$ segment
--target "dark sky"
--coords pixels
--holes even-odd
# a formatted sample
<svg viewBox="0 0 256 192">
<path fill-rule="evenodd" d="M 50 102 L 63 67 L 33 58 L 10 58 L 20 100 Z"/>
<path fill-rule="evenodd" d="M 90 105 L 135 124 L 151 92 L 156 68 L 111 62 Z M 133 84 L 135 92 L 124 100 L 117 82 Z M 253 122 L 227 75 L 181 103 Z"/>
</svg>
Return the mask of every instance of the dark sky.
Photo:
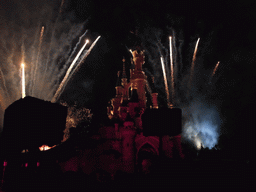
<svg viewBox="0 0 256 192">
<path fill-rule="evenodd" d="M 80 35 L 88 28 L 91 39 L 95 39 L 99 33 L 102 37 L 77 73 L 68 84 L 61 98 L 71 103 L 75 101 L 92 109 L 97 114 L 105 113 L 107 102 L 114 96 L 117 71 L 122 69 L 122 59 L 124 55 L 127 61 L 130 55 L 125 46 L 131 48 L 140 43 L 149 53 L 159 55 L 156 44 L 155 36 L 159 33 L 160 42 L 163 47 L 168 48 L 168 36 L 175 32 L 178 46 L 182 47 L 178 60 L 180 64 L 177 80 L 177 86 L 180 92 L 184 91 L 182 86 L 191 64 L 195 43 L 200 36 L 200 40 L 195 68 L 195 90 L 208 101 L 216 105 L 222 121 L 222 132 L 226 129 L 233 141 L 243 141 L 242 146 L 240 142 L 228 142 L 233 144 L 241 153 L 244 147 L 248 148 L 256 144 L 252 142 L 255 132 L 255 125 L 254 120 L 256 103 L 254 98 L 256 81 L 255 82 L 256 44 L 256 15 L 255 11 L 256 3 L 248 0 L 230 1 L 181 1 L 176 0 L 164 1 L 142 0 L 112 0 L 108 1 L 94 0 L 64 0 L 62 19 L 69 18 L 69 22 L 78 24 L 87 21 Z M 17 13 L 20 5 L 28 4 L 31 10 L 22 13 L 30 12 L 35 14 L 26 14 L 22 17 L 27 18 L 23 25 L 28 29 L 36 18 L 41 6 L 52 7 L 58 12 L 61 1 L 24 1 L 24 4 L 13 0 L 9 2 L 1 1 L 0 6 L 0 16 L 9 21 L 16 21 L 22 16 Z M 155 61 L 156 57 L 151 58 L 147 53 L 145 66 L 156 78 L 161 103 L 165 103 L 164 83 L 156 71 L 160 71 L 150 60 Z M 210 86 L 205 82 L 212 71 L 219 60 L 220 64 Z M 73 48 L 78 39 L 78 35 L 72 43 Z M 57 18 L 53 13 L 52 17 L 52 23 Z M 1 29 L 5 28 L 5 24 L 1 24 Z M 22 18 L 18 22 L 22 24 Z"/>
</svg>

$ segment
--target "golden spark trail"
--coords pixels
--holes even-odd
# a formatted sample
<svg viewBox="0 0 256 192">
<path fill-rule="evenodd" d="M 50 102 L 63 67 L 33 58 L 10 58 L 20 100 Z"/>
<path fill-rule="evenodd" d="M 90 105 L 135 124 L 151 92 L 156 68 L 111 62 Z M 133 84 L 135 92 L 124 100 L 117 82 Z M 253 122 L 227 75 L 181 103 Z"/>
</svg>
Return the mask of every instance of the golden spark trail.
<svg viewBox="0 0 256 192">
<path fill-rule="evenodd" d="M 43 38 L 44 30 L 44 26 L 42 26 L 40 34 L 39 45 L 37 56 L 36 62 L 35 65 L 35 69 L 33 75 L 34 73 L 33 81 L 32 94 L 33 96 L 34 88 L 34 87 L 36 83 L 36 79 L 37 75 L 36 76 L 38 66 L 39 58 L 40 55 L 42 42 Z"/>
<path fill-rule="evenodd" d="M 213 72 L 212 77 L 213 77 L 219 65 L 220 61 L 217 62 L 219 63 L 217 63 Z"/>
<path fill-rule="evenodd" d="M 59 15 L 60 14 L 62 13 L 62 9 L 64 2 L 64 0 L 62 0 L 60 7 Z"/>
<path fill-rule="evenodd" d="M 199 40 L 197 40 L 194 52 L 192 61 L 191 72 L 189 81 L 188 86 L 188 94 L 191 88 L 191 85 L 194 73 L 194 68 L 196 57 L 196 55 L 197 51 L 200 38 L 197 39 Z"/>
<path fill-rule="evenodd" d="M 98 40 L 99 40 L 101 36 L 98 36 L 96 40 L 94 41 L 89 49 L 86 53 L 85 55 L 76 66 L 75 68 L 68 77 L 68 79 L 64 82 L 64 86 L 62 87 L 66 88 L 65 87 L 67 83 L 68 81 L 69 83 L 70 78 L 73 76 L 76 71 L 78 71 L 78 70 L 83 62 L 81 61 L 84 61 L 90 53 L 93 48 L 96 44 Z M 63 88 L 60 93 L 59 93 L 55 99 L 55 103 L 56 101 L 62 93 L 64 89 Z"/>
<path fill-rule="evenodd" d="M 86 40 L 86 42 L 79 52 L 78 53 L 77 55 L 70 66 L 65 75 L 65 76 L 62 81 L 52 100 L 52 102 L 56 102 L 56 100 L 62 89 L 62 88 L 67 80 L 71 72 L 71 71 L 79 57 L 88 43 L 89 41 L 90 40 Z"/>
<path fill-rule="evenodd" d="M 175 94 L 174 85 L 174 73 L 173 62 L 172 47 L 172 36 L 169 37 L 170 51 L 170 61 L 171 75 L 171 84 L 172 92 L 171 90 L 172 94 L 172 104 L 174 104 L 174 98 Z"/>
<path fill-rule="evenodd" d="M 166 76 L 164 64 L 163 57 L 160 57 L 162 66 L 163 73 L 165 86 L 166 92 L 167 100 L 168 108 L 170 106 L 169 95 L 168 85 Z"/>
<path fill-rule="evenodd" d="M 22 97 L 23 99 L 26 95 L 25 90 L 25 66 L 22 62 L 21 66 L 22 70 Z"/>
<path fill-rule="evenodd" d="M 210 84 L 211 82 L 211 81 L 216 72 L 217 69 L 219 65 L 220 61 L 219 60 L 215 67 L 209 81 Z"/>
<path fill-rule="evenodd" d="M 43 25 L 40 33 L 40 42 L 42 42 L 43 35 L 44 31 L 44 27 Z"/>
</svg>

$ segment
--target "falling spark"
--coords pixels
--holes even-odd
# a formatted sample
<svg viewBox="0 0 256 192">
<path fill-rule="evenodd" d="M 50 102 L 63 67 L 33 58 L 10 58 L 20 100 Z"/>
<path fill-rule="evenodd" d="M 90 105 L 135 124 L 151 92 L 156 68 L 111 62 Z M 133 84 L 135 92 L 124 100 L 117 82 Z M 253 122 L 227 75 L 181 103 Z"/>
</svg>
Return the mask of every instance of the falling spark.
<svg viewBox="0 0 256 192">
<path fill-rule="evenodd" d="M 192 68 L 190 69 L 194 69 L 194 67 L 196 56 L 197 51 L 199 42 L 200 40 L 200 38 L 198 38 L 195 48 L 193 56 L 192 64 Z"/>
<path fill-rule="evenodd" d="M 213 72 L 212 76 L 214 76 L 215 73 L 219 65 L 220 61 L 217 62 L 219 63 L 217 63 Z"/>
<path fill-rule="evenodd" d="M 164 63 L 162 55 L 160 59 L 161 59 L 161 61 L 162 67 L 164 79 L 166 92 L 167 97 L 167 101 L 168 107 L 170 106 L 169 97 L 169 93 L 167 81 L 165 70 Z"/>
<path fill-rule="evenodd" d="M 174 104 L 174 97 L 175 93 L 174 86 L 174 75 L 173 62 L 172 47 L 172 38 L 170 35 L 169 39 L 170 49 L 170 61 L 171 75 L 171 84 L 172 92 L 171 90 L 172 94 L 172 104 Z"/>
<path fill-rule="evenodd" d="M 197 51 L 200 38 L 197 39 L 199 40 L 197 40 L 194 52 L 192 62 L 191 71 L 188 87 L 188 91 L 190 91 L 192 81 L 194 72 L 194 68 L 196 57 L 196 55 Z"/>
<path fill-rule="evenodd" d="M 25 66 L 22 62 L 21 66 L 22 70 L 22 98 L 24 98 L 26 96 L 25 91 Z"/>
<path fill-rule="evenodd" d="M 219 65 L 220 61 L 219 60 L 215 67 L 209 81 L 210 84 L 211 82 L 211 81 L 216 72 L 217 69 Z"/>
<path fill-rule="evenodd" d="M 35 65 L 34 75 L 33 79 L 34 83 L 32 87 L 32 94 L 33 94 L 35 83 L 36 85 L 36 79 L 37 75 L 36 75 L 38 71 L 37 67 L 38 68 L 39 57 L 40 55 L 42 42 L 43 38 L 44 30 L 44 26 L 42 26 L 40 34 L 39 45 L 37 56 L 36 62 Z"/>
</svg>

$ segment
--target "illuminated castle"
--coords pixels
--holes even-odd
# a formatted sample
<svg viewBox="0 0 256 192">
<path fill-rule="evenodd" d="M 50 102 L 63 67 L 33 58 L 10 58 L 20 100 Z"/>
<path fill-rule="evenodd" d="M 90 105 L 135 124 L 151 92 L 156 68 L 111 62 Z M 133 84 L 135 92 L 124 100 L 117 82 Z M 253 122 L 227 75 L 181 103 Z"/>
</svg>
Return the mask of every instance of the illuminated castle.
<svg viewBox="0 0 256 192">
<path fill-rule="evenodd" d="M 130 78 L 128 83 L 128 81 L 125 69 L 125 61 L 123 58 L 123 71 L 118 71 L 118 78 L 116 88 L 116 94 L 107 108 L 108 117 L 112 123 L 108 126 L 100 128 L 101 137 L 111 141 L 110 148 L 111 148 L 120 152 L 121 156 L 119 164 L 119 169 L 125 172 L 132 173 L 140 166 L 143 170 L 143 165 L 150 163 L 150 158 L 159 155 L 159 137 L 155 136 L 149 136 L 147 137 L 143 135 L 143 127 L 141 117 L 146 108 L 148 100 L 151 100 L 150 108 L 158 109 L 158 104 L 157 100 L 158 92 L 157 94 L 152 86 L 151 90 L 147 77 L 142 69 L 142 65 L 144 64 L 144 52 L 138 47 L 132 52 L 133 58 L 132 65 L 132 69 L 130 69 Z M 178 158 L 184 158 L 181 146 L 181 136 L 179 135 L 172 137 L 166 135 L 162 137 L 163 155 L 168 158 L 174 158 L 174 156 Z M 146 94 L 146 89 L 150 90 L 150 96 L 147 100 Z"/>
</svg>

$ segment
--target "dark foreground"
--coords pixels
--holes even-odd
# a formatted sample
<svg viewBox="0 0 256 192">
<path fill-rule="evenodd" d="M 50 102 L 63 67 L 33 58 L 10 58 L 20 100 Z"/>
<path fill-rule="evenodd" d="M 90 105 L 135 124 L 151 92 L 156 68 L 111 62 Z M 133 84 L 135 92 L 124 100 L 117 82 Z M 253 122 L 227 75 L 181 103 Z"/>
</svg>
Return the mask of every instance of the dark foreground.
<svg viewBox="0 0 256 192">
<path fill-rule="evenodd" d="M 152 168 L 150 174 L 127 174 L 122 172 L 118 172 L 112 177 L 103 171 L 94 172 L 90 175 L 87 175 L 82 172 L 68 172 L 62 173 L 57 164 L 50 164 L 32 168 L 27 167 L 17 168 L 14 164 L 7 170 L 4 179 L 4 183 L 1 190 L 7 192 L 11 191 L 15 192 L 24 191 L 40 191 L 45 192 L 54 191 L 59 192 L 68 191 L 72 192 L 81 191 L 143 191 L 247 191 L 256 191 L 254 179 L 255 179 L 255 162 L 245 162 L 230 160 L 184 160 L 182 161 L 168 161 L 162 162 Z"/>
</svg>

